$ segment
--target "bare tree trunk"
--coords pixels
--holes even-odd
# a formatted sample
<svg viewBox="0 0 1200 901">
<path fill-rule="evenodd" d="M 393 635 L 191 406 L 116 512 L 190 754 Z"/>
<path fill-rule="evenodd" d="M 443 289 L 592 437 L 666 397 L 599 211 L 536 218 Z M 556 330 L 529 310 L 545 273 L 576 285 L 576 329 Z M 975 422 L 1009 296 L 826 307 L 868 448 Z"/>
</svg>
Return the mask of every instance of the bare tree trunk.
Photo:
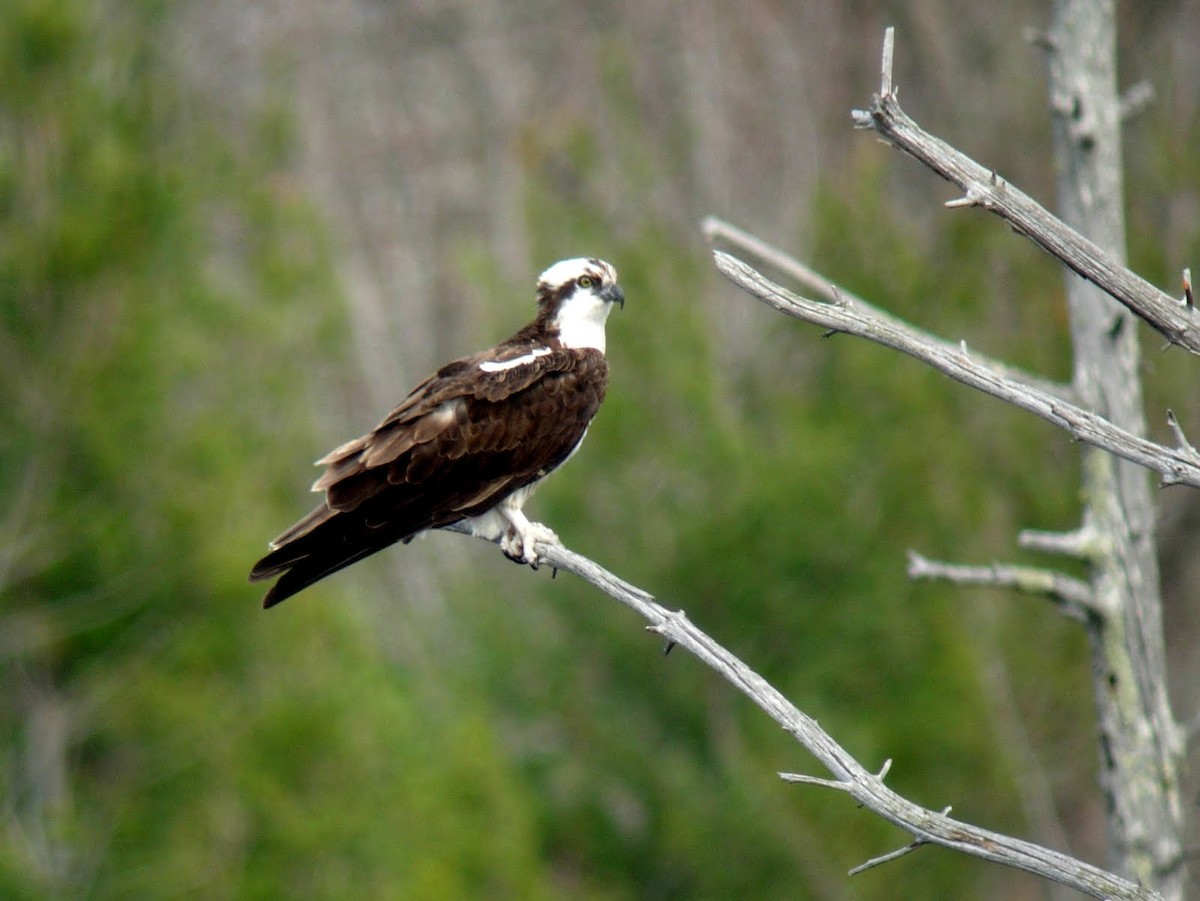
<svg viewBox="0 0 1200 901">
<path fill-rule="evenodd" d="M 1200 485 L 1200 455 L 1172 414 L 1166 416 L 1178 446 L 1173 448 L 1147 440 L 1142 406 L 1135 317 L 1141 317 L 1170 342 L 1200 354 L 1200 333 L 1193 321 L 1193 307 L 1171 298 L 1125 267 L 1121 199 L 1120 102 L 1116 87 L 1114 10 L 1112 0 L 1056 0 L 1054 26 L 1042 42 L 1049 54 L 1064 223 L 998 175 L 923 130 L 899 108 L 892 79 L 893 36 L 890 28 L 884 42 L 881 86 L 867 110 L 854 111 L 853 120 L 963 189 L 963 197 L 946 203 L 951 208 L 981 207 L 999 216 L 1088 282 L 1071 276 L 1068 286 L 1076 362 L 1072 385 L 1058 387 L 898 321 L 759 240 L 712 218 L 704 223 L 707 234 L 761 258 L 825 299 L 817 302 L 791 293 L 727 254 L 715 252 L 716 266 L 738 285 L 780 311 L 830 330 L 860 336 L 910 355 L 971 386 L 1047 419 L 1089 446 L 1084 458 L 1082 526 L 1066 535 L 1026 531 L 1020 535 L 1022 546 L 1077 557 L 1087 564 L 1086 582 L 1063 572 L 997 563 L 985 567 L 942 563 L 911 553 L 909 575 L 977 585 L 1005 586 L 1046 597 L 1086 626 L 1093 649 L 1093 677 L 1098 711 L 1101 781 L 1107 802 L 1112 868 L 1126 877 L 1114 888 L 1100 886 L 1095 871 L 1068 876 L 1062 862 L 1032 870 L 1097 897 L 1183 898 L 1186 878 L 1182 848 L 1183 816 L 1179 785 L 1184 733 L 1172 714 L 1168 696 L 1151 490 L 1144 468 L 1160 473 L 1164 482 Z M 937 840 L 911 829 L 918 843 Z"/>
<path fill-rule="evenodd" d="M 1183 742 L 1168 699 L 1151 485 L 1145 469 L 1094 448 L 1085 448 L 1082 475 L 1083 523 L 1073 547 L 1088 564 L 1088 576 L 1100 615 L 1088 617 L 1100 744 L 1100 782 L 1105 793 L 1112 867 L 1171 899 L 1183 898 L 1182 817 L 1179 776 Z M 1113 0 L 1055 0 L 1047 47 L 1060 216 L 1123 264 L 1125 258 L 1120 105 L 1116 72 L 1116 39 Z M 1097 287 L 1068 272 L 1066 286 L 1075 359 L 1073 385 L 1082 406 L 1101 414 L 1115 425 L 1141 437 L 1145 433 L 1136 322 L 1130 313 Z"/>
</svg>

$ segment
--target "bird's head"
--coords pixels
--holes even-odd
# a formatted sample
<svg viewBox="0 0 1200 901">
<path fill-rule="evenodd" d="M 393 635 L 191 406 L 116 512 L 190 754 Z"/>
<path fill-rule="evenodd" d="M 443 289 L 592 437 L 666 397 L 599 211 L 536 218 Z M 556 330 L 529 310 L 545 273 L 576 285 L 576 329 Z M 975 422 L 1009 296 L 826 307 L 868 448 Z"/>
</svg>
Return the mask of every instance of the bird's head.
<svg viewBox="0 0 1200 901">
<path fill-rule="evenodd" d="M 604 324 L 613 305 L 624 306 L 624 295 L 617 283 L 616 269 L 608 263 L 596 258 L 574 258 L 555 263 L 540 275 L 537 286 L 539 312 L 546 320 L 549 329 L 564 346 L 574 348 L 592 347 L 604 352 L 605 346 Z"/>
</svg>

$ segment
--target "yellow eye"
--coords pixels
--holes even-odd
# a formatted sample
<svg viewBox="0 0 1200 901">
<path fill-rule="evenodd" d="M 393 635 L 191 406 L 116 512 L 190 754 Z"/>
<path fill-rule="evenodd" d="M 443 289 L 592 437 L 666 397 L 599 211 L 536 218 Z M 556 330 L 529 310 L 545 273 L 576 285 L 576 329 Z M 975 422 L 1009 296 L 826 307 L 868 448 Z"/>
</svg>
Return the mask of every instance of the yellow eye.
<svg viewBox="0 0 1200 901">
<path fill-rule="evenodd" d="M 594 284 L 594 279 L 588 275 L 582 275 L 577 279 L 577 284 L 580 288 L 587 289 L 591 288 Z"/>
</svg>

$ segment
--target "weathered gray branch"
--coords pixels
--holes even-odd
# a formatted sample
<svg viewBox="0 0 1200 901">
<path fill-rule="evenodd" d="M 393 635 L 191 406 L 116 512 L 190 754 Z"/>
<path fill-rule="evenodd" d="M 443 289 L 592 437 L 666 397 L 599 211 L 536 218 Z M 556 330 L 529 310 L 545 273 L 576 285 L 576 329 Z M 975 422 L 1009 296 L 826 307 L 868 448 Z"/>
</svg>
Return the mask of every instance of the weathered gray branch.
<svg viewBox="0 0 1200 901">
<path fill-rule="evenodd" d="M 715 266 L 732 282 L 779 311 L 830 330 L 858 336 L 908 354 L 963 383 L 1008 402 L 1067 430 L 1075 439 L 1103 449 L 1161 474 L 1165 484 L 1181 483 L 1200 488 L 1200 455 L 1191 447 L 1169 448 L 1114 426 L 1103 417 L 1028 384 L 1023 384 L 994 371 L 960 343 L 954 351 L 944 342 L 931 343 L 918 331 L 890 317 L 884 318 L 842 296 L 841 302 L 825 303 L 801 297 L 770 281 L 745 263 L 721 251 L 714 251 Z"/>
<path fill-rule="evenodd" d="M 1138 116 L 1152 106 L 1155 100 L 1155 90 L 1153 84 L 1147 80 L 1141 80 L 1127 88 L 1120 96 L 1119 115 L 1122 122 L 1126 122 Z"/>
<path fill-rule="evenodd" d="M 854 304 L 880 321 L 906 331 L 913 338 L 941 348 L 946 353 L 956 353 L 961 346 L 915 327 L 871 304 L 842 286 L 835 284 L 785 251 L 715 216 L 707 216 L 700 225 L 709 242 L 721 242 L 753 256 L 792 279 L 804 290 L 811 292 L 820 299 L 830 303 L 837 303 L 844 300 Z M 1002 376 L 1068 402 L 1076 401 L 1071 385 L 1046 379 L 982 354 L 974 354 L 976 361 Z"/>
<path fill-rule="evenodd" d="M 844 791 L 869 810 L 914 836 L 914 844 L 935 844 L 1044 877 L 1096 898 L 1161 901 L 1157 894 L 1106 871 L 1050 849 L 963 822 L 911 802 L 887 787 L 883 780 L 890 766 L 885 764 L 878 774 L 868 771 L 813 720 L 741 660 L 692 623 L 682 610 L 672 611 L 660 605 L 651 594 L 623 580 L 592 561 L 557 543 L 537 542 L 535 549 L 545 566 L 572 573 L 636 612 L 650 623 L 648 629 L 693 654 L 741 692 L 792 735 L 832 774 L 832 779 L 780 774 L 787 781 L 816 784 Z"/>
<path fill-rule="evenodd" d="M 1019 547 L 1044 553 L 1066 556 L 1091 563 L 1103 554 L 1102 539 L 1093 523 L 1085 516 L 1084 524 L 1078 528 L 1070 531 L 1050 531 L 1034 529 L 1023 529 L 1018 534 Z"/>
<path fill-rule="evenodd" d="M 1093 591 L 1086 582 L 1056 571 L 1034 567 L 995 563 L 987 566 L 957 564 L 932 560 L 910 549 L 909 553 L 908 576 L 913 579 L 935 579 L 966 585 L 1002 587 L 1045 597 L 1056 603 L 1064 614 L 1082 622 L 1099 613 Z"/>
<path fill-rule="evenodd" d="M 890 29 L 884 52 L 885 68 L 880 93 L 873 96 L 869 109 L 853 111 L 855 126 L 875 130 L 884 140 L 916 159 L 963 191 L 962 199 L 949 202 L 949 206 L 979 206 L 1007 220 L 1014 228 L 1086 280 L 1091 281 L 1160 332 L 1170 342 L 1200 354 L 1200 318 L 1189 308 L 1125 267 L 1093 242 L 1080 234 L 1010 183 L 940 139 L 926 132 L 900 108 L 887 64 L 891 54 Z"/>
</svg>

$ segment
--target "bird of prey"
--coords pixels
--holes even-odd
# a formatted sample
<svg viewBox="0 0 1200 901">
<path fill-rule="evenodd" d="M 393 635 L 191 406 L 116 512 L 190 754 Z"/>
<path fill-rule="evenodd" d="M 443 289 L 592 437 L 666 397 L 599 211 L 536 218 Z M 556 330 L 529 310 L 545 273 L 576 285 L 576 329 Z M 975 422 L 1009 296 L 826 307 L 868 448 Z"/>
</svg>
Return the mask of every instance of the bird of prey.
<svg viewBox="0 0 1200 901">
<path fill-rule="evenodd" d="M 265 595 L 263 607 L 273 606 L 319 580 L 396 542 L 407 542 L 425 530 L 459 524 L 472 534 L 499 542 L 503 552 L 513 560 L 537 566 L 536 542 L 556 539 L 551 529 L 529 520 L 521 510 L 536 484 L 575 453 L 606 393 L 605 323 L 613 305 L 625 305 L 614 267 L 596 258 L 575 258 L 557 262 L 542 273 L 537 284 L 537 315 L 530 324 L 489 350 L 448 363 L 418 385 L 373 431 L 341 445 L 316 462 L 325 469 L 312 488 L 325 496 L 319 506 L 269 544 L 271 551 L 253 566 L 250 581 L 278 579 Z"/>
</svg>

